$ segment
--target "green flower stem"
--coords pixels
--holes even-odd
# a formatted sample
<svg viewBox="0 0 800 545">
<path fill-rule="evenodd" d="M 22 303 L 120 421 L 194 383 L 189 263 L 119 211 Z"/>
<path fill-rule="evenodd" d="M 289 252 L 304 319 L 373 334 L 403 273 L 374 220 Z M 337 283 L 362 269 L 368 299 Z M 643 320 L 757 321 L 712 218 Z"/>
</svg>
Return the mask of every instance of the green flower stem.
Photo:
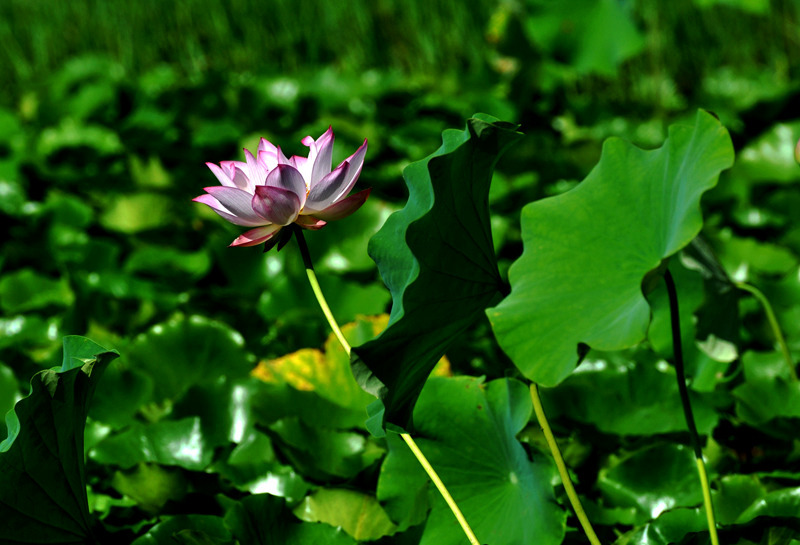
<svg viewBox="0 0 800 545">
<path fill-rule="evenodd" d="M 465 534 L 472 545 L 481 545 L 466 520 L 459 507 L 430 463 L 409 434 L 405 433 L 400 435 L 434 484 L 453 513 Z M 304 263 L 308 279 L 315 296 L 331 328 L 345 351 L 349 356 L 351 352 L 351 347 L 345 338 L 328 305 L 317 280 L 310 254 L 301 229 L 293 225 L 296 237 Z"/>
<path fill-rule="evenodd" d="M 594 545 L 600 545 L 600 542 L 584 510 L 570 478 L 567 468 L 557 443 L 547 420 L 538 392 L 538 387 L 535 383 L 531 383 L 530 388 L 530 393 L 537 419 L 542 429 L 556 465 L 569 500 L 588 539 Z"/>
<path fill-rule="evenodd" d="M 672 275 L 667 268 L 664 275 L 669 300 L 674 358 L 678 387 L 685 418 L 689 429 L 697 464 L 699 477 L 701 484 L 711 541 L 712 545 L 719 545 L 713 506 L 711 499 L 709 482 L 703 459 L 702 450 L 690 403 L 683 362 L 679 312 L 677 292 Z"/>
<path fill-rule="evenodd" d="M 798 381 L 798 376 L 787 344 L 770 302 L 760 290 L 753 286 L 744 282 L 735 282 L 736 287 L 753 295 L 760 302 L 764 309 L 774 334 L 789 370 L 790 376 L 793 381 Z"/>
</svg>

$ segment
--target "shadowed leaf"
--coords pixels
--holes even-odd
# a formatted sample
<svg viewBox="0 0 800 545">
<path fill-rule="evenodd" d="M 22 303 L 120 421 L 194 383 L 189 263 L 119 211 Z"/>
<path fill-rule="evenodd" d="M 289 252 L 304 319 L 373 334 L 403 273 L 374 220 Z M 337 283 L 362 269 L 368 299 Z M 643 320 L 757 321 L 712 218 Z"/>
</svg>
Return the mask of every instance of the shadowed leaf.
<svg viewBox="0 0 800 545">
<path fill-rule="evenodd" d="M 360 385 L 382 401 L 386 413 L 376 412 L 377 425 L 369 427 L 374 432 L 387 423 L 403 428 L 409 425 L 414 404 L 429 374 L 455 336 L 479 319 L 485 308 L 500 299 L 503 288 L 493 248 L 488 206 L 488 194 L 494 165 L 506 148 L 522 137 L 511 125 L 487 116 L 475 116 L 463 131 L 451 130 L 443 132 L 443 144 L 433 155 L 406 168 L 404 177 L 409 190 L 409 199 L 405 208 L 391 216 L 370 242 L 369 250 L 392 294 L 393 304 L 389 326 L 378 338 L 354 349 L 352 369 Z"/>
</svg>

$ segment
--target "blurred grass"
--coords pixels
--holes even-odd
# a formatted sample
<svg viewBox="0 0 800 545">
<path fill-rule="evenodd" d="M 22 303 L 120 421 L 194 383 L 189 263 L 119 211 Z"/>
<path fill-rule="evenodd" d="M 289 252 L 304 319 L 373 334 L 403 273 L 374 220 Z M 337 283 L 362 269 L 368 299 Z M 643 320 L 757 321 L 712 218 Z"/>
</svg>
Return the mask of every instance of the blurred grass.
<svg viewBox="0 0 800 545">
<path fill-rule="evenodd" d="M 62 66 L 69 59 L 79 54 L 102 53 L 121 63 L 128 73 L 137 74 L 166 62 L 190 77 L 209 71 L 256 72 L 292 71 L 311 65 L 333 64 L 348 72 L 372 67 L 393 68 L 412 73 L 450 71 L 476 72 L 484 65 L 484 28 L 495 2 L 491 0 L 349 0 L 345 2 L 278 0 L 182 1 L 144 0 L 130 1 L 77 0 L 63 3 L 49 0 L 5 0 L 0 3 L 0 67 L 4 96 L 12 95 Z"/>
</svg>

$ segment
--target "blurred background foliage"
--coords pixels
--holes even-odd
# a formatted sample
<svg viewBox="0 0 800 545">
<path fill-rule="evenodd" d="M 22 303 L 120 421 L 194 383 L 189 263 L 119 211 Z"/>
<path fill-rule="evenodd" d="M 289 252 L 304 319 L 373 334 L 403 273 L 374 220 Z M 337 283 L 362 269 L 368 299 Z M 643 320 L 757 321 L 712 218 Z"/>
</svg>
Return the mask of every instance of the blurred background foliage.
<svg viewBox="0 0 800 545">
<path fill-rule="evenodd" d="M 177 464 L 172 458 L 118 457 L 138 435 L 196 433 L 198 417 L 211 447 L 268 452 L 255 470 L 227 451 L 183 463 L 179 491 L 138 502 L 150 514 L 184 494 L 199 467 L 230 480 L 243 490 L 265 491 L 253 475 L 272 467 L 290 502 L 299 501 L 311 485 L 347 477 L 351 486 L 374 490 L 374 464 L 387 446 L 368 443 L 353 407 L 331 409 L 330 401 L 276 379 L 267 386 L 244 382 L 249 368 L 323 344 L 327 330 L 304 278 L 300 259 L 292 245 L 280 253 L 226 248 L 240 231 L 191 199 L 216 181 L 203 163 L 242 158 L 241 147 L 255 148 L 262 135 L 291 153 L 302 153 L 301 138 L 333 126 L 337 137 L 334 162 L 345 158 L 366 136 L 370 151 L 358 186 L 374 188 L 370 200 L 358 214 L 307 237 L 330 303 L 341 322 L 388 310 L 389 297 L 366 253 L 367 241 L 405 200 L 402 168 L 437 149 L 444 128 L 463 128 L 465 119 L 477 111 L 520 124 L 527 137 L 501 161 L 490 194 L 494 243 L 504 271 L 520 255 L 519 210 L 526 202 L 573 188 L 597 162 L 603 139 L 620 135 L 645 148 L 661 145 L 669 123 L 693 118 L 698 106 L 715 112 L 732 133 L 738 162 L 706 199 L 706 234 L 730 275 L 759 284 L 773 300 L 794 352 L 800 351 L 800 286 L 798 282 L 800 174 L 790 152 L 800 133 L 800 0 L 470 0 L 354 0 L 343 2 L 273 0 L 93 1 L 4 0 L 0 5 L 0 227 L 0 412 L 12 407 L 35 372 L 56 362 L 63 334 L 85 335 L 123 355 L 108 370 L 86 444 L 94 453 L 95 509 L 113 513 L 111 524 L 135 526 L 129 504 L 114 504 L 122 493 L 133 499 L 146 482 L 96 464 L 116 464 L 126 471 L 135 463 Z M 732 451 L 716 460 L 718 467 L 768 471 L 770 463 L 794 454 L 795 471 L 780 478 L 794 483 L 800 473 L 787 422 L 754 429 L 783 415 L 779 406 L 757 414 L 758 396 L 744 388 L 738 398 L 705 399 L 703 423 Z M 610 405 L 581 375 L 565 383 L 563 393 L 587 405 L 551 402 L 567 429 L 583 430 L 571 438 L 570 457 L 587 487 L 596 482 L 601 461 L 643 446 L 626 436 L 676 430 L 667 420 L 644 430 L 616 412 L 598 431 L 597 407 Z M 312 459 L 319 444 L 292 443 L 300 433 L 283 421 L 294 408 L 330 419 L 319 426 L 358 428 L 365 446 L 332 477 Z M 456 373 L 504 376 L 503 359 L 484 322 L 457 341 L 447 356 Z M 229 431 L 234 397 L 264 388 L 289 408 L 256 407 L 254 420 L 273 427 L 269 437 L 283 454 L 276 456 L 265 433 Z M 752 300 L 742 300 L 742 353 L 747 349 L 769 352 L 774 342 L 762 312 Z M 600 379 L 613 383 L 649 357 L 596 355 L 614 362 Z M 727 357 L 705 389 L 724 388 L 725 380 L 742 381 L 741 365 Z M 606 511 L 597 505 L 594 514 L 611 525 L 631 523 L 609 498 Z M 165 423 L 184 427 L 178 432 L 146 427 Z M 769 396 L 772 375 L 755 389 Z M 638 369 L 654 384 L 664 377 Z M 721 410 L 742 418 L 717 420 Z M 228 361 L 205 344 L 214 341 Z M 207 414 L 224 414 L 221 424 Z"/>
</svg>

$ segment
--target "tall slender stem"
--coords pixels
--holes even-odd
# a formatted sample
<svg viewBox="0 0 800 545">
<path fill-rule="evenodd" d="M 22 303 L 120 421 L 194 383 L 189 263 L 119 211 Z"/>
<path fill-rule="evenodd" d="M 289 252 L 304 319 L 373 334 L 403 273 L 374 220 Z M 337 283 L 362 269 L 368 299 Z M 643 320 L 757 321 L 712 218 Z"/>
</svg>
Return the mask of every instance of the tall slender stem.
<svg viewBox="0 0 800 545">
<path fill-rule="evenodd" d="M 753 286 L 744 282 L 735 282 L 736 287 L 753 295 L 760 302 L 764 309 L 776 340 L 778 343 L 783 356 L 788 368 L 790 376 L 793 381 L 798 381 L 798 376 L 787 344 L 784 337 L 776 316 L 770 303 L 766 297 L 760 290 Z"/>
<path fill-rule="evenodd" d="M 480 545 L 480 542 L 475 535 L 455 501 L 434 469 L 411 436 L 406 433 L 399 434 L 425 471 L 451 510 L 468 539 L 471 545 Z M 317 300 L 329 325 L 347 354 L 351 354 L 351 347 L 345 338 L 328 305 L 317 280 L 310 254 L 301 229 L 293 225 L 294 230 L 309 282 Z"/>
<path fill-rule="evenodd" d="M 690 434 L 696 459 L 697 467 L 702 489 L 709 531 L 712 545 L 719 545 L 714 513 L 711 499 L 709 482 L 703 458 L 702 450 L 692 411 L 686 382 L 684 364 L 682 354 L 682 347 L 679 310 L 677 292 L 672 275 L 667 268 L 664 275 L 669 299 L 674 361 L 680 397 L 685 417 Z"/>
<path fill-rule="evenodd" d="M 547 420 L 538 392 L 538 387 L 535 383 L 531 383 L 530 388 L 530 393 L 537 419 L 542 429 L 556 465 L 569 500 L 588 539 L 594 545 L 600 545 L 600 542 L 584 510 L 570 478 L 566 465 L 557 443 Z"/>
</svg>

